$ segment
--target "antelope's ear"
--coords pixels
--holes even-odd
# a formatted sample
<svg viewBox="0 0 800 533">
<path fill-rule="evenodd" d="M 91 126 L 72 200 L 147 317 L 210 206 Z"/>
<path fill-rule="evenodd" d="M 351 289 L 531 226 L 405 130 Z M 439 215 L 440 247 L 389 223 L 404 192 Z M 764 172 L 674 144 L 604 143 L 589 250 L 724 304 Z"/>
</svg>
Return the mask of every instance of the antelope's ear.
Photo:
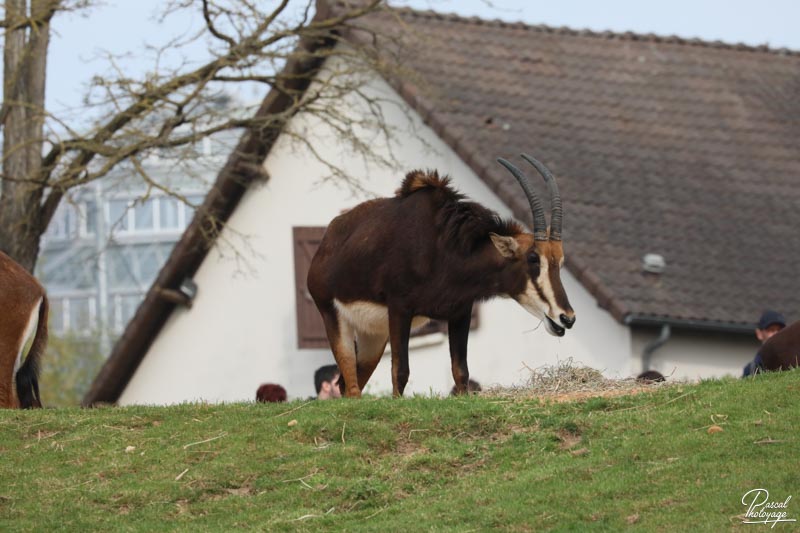
<svg viewBox="0 0 800 533">
<path fill-rule="evenodd" d="M 495 247 L 502 256 L 508 258 L 513 258 L 519 254 L 520 245 L 516 238 L 509 236 L 502 236 L 495 233 L 490 233 L 490 237 Z"/>
</svg>

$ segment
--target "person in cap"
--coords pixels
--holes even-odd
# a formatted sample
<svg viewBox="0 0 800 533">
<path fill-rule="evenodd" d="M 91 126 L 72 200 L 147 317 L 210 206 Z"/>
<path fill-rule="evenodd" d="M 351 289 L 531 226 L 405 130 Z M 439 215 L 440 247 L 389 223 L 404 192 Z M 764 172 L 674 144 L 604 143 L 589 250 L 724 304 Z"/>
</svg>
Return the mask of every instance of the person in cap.
<svg viewBox="0 0 800 533">
<path fill-rule="evenodd" d="M 786 319 L 782 314 L 772 310 L 767 310 L 762 313 L 755 332 L 758 339 L 763 345 L 768 339 L 783 329 L 786 325 Z M 757 353 L 753 361 L 749 362 L 744 368 L 743 377 L 753 375 L 759 372 L 763 372 L 763 364 L 760 353 Z"/>
</svg>

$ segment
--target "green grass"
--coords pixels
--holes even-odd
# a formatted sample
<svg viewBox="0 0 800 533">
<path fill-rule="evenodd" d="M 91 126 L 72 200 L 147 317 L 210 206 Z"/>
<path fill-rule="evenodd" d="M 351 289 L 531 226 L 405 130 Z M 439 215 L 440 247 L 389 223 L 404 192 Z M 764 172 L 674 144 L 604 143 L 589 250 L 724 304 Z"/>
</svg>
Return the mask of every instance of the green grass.
<svg viewBox="0 0 800 533">
<path fill-rule="evenodd" d="M 508 531 L 637 529 L 668 531 L 738 529 L 757 532 L 767 526 L 740 524 L 742 494 L 753 488 L 767 488 L 774 501 L 800 495 L 798 428 L 800 424 L 800 370 L 745 380 L 726 380 L 662 388 L 651 394 L 559 404 L 491 397 L 381 399 L 260 405 L 251 404 L 18 411 L 0 412 L 0 531 L 71 531 L 254 530 L 483 531 L 495 528 Z M 800 502 L 789 501 L 788 517 L 800 518 Z M 709 434 L 707 428 L 715 423 L 725 431 Z M 778 524 L 775 529 L 787 530 L 796 524 Z"/>
</svg>

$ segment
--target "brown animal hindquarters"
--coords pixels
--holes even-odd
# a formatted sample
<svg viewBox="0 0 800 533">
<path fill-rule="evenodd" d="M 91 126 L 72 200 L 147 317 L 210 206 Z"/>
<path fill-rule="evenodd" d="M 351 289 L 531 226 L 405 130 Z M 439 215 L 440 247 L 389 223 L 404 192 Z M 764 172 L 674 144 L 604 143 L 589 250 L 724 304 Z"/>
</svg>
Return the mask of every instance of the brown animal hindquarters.
<svg viewBox="0 0 800 533">
<path fill-rule="evenodd" d="M 800 320 L 791 324 L 768 339 L 764 344 L 759 351 L 761 357 L 763 370 L 770 371 L 785 370 L 800 366 Z"/>
<path fill-rule="evenodd" d="M 0 252 L 0 308 L 3 314 L 0 324 L 0 408 L 20 407 L 24 408 L 41 407 L 38 383 L 39 362 L 47 343 L 49 306 L 44 289 L 33 276 L 4 253 Z M 24 361 L 19 360 L 32 327 L 34 319 L 37 323 L 32 344 Z M 16 384 L 16 399 L 12 391 Z M 18 362 L 22 364 L 15 373 Z"/>
</svg>

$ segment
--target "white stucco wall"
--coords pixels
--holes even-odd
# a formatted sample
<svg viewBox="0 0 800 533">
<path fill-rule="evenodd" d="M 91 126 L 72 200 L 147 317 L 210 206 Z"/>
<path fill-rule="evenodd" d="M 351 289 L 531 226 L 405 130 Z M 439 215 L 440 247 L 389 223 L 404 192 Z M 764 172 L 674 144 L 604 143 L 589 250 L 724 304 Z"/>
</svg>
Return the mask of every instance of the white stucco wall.
<svg viewBox="0 0 800 533">
<path fill-rule="evenodd" d="M 192 310 L 178 309 L 168 321 L 120 398 L 120 404 L 145 403 L 163 404 L 199 400 L 212 401 L 251 401 L 260 382 L 282 383 L 291 398 L 313 396 L 313 370 L 334 360 L 329 350 L 299 350 L 297 346 L 292 231 L 293 226 L 324 226 L 341 211 L 370 196 L 322 179 L 330 174 L 327 168 L 308 153 L 307 149 L 289 143 L 283 135 L 264 162 L 271 179 L 265 184 L 251 188 L 240 203 L 218 245 L 211 251 L 195 277 L 199 291 Z M 568 273 L 562 279 L 577 316 L 577 325 L 562 338 L 551 337 L 539 323 L 512 300 L 495 300 L 481 305 L 480 327 L 470 334 L 470 374 L 485 386 L 495 384 L 510 385 L 524 382 L 529 374 L 524 365 L 535 367 L 571 357 L 613 376 L 628 376 L 631 371 L 631 337 L 629 329 L 614 321 Z M 412 112 L 412 124 L 399 108 L 407 106 L 382 80 L 372 80 L 369 88 L 398 104 L 382 106 L 390 122 L 407 133 L 398 134 L 392 150 L 403 169 L 379 168 L 351 155 L 341 142 L 314 118 L 295 118 L 290 126 L 297 131 L 313 132 L 315 149 L 325 158 L 334 161 L 376 195 L 392 195 L 406 171 L 416 168 L 434 168 L 453 177 L 456 188 L 504 216 L 510 216 L 510 211 L 472 171 Z M 410 355 L 411 377 L 405 394 L 447 393 L 452 385 L 448 347 L 444 342 L 413 350 Z M 391 392 L 390 360 L 385 357 L 368 385 L 368 393 Z M 378 151 L 387 150 L 369 133 L 364 134 Z M 564 245 L 569 262 L 569 242 Z"/>
<path fill-rule="evenodd" d="M 686 379 L 693 380 L 726 376 L 741 376 L 744 366 L 753 359 L 760 345 L 754 334 L 750 336 L 680 330 L 673 330 L 668 341 L 654 352 L 650 368 L 677 379 Z M 634 328 L 632 335 L 632 344 L 635 357 L 632 364 L 631 372 L 637 374 L 641 369 L 641 355 L 645 347 L 659 336 L 659 330 L 655 328 Z"/>
</svg>

